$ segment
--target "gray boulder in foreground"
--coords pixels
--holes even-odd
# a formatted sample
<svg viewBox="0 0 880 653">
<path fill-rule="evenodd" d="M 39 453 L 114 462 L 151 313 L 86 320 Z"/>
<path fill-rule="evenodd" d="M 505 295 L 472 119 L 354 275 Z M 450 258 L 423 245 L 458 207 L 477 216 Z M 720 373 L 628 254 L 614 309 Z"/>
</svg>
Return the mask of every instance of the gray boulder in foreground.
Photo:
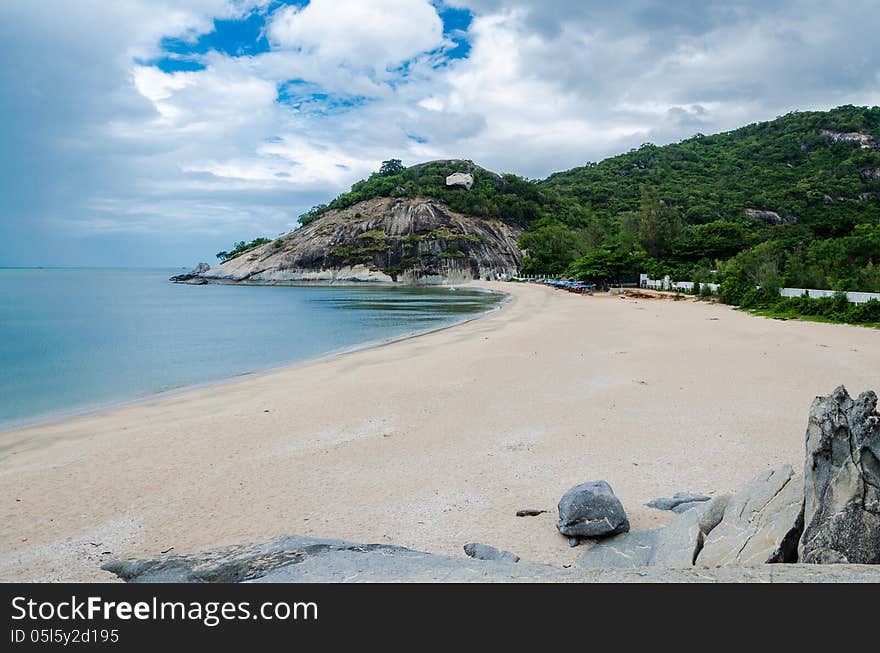
<svg viewBox="0 0 880 653">
<path fill-rule="evenodd" d="M 515 554 L 509 551 L 501 550 L 491 546 L 479 543 L 468 543 L 462 547 L 467 556 L 480 560 L 506 561 L 515 563 L 519 561 L 519 557 Z"/>
<path fill-rule="evenodd" d="M 677 492 L 671 497 L 663 497 L 654 499 L 646 503 L 645 506 L 661 510 L 673 510 L 680 505 L 692 503 L 709 501 L 711 497 L 701 494 L 685 492 Z"/>
<path fill-rule="evenodd" d="M 802 529 L 804 496 L 802 478 L 794 476 L 791 466 L 786 465 L 778 470 L 762 473 L 744 490 L 736 494 L 727 505 L 721 522 L 707 534 L 705 543 L 696 560 L 698 566 L 746 565 L 782 562 L 794 562 L 797 558 L 797 541 Z"/>
<path fill-rule="evenodd" d="M 880 415 L 876 412 L 877 396 L 874 392 L 864 392 L 854 401 L 841 385 L 831 395 L 816 398 L 811 408 L 806 437 L 804 530 L 799 545 L 800 560 L 809 563 L 851 563 L 880 564 Z"/>
<path fill-rule="evenodd" d="M 606 481 L 594 481 L 577 485 L 566 492 L 558 503 L 559 519 L 556 527 L 560 533 L 570 538 L 596 538 L 629 531 L 630 525 L 622 504 Z"/>
<path fill-rule="evenodd" d="M 858 565 L 764 565 L 753 567 L 727 567 L 714 569 L 641 567 L 628 569 L 566 568 L 542 564 L 474 560 L 463 556 L 455 557 L 425 553 L 388 545 L 360 544 L 336 540 L 299 537 L 287 537 L 260 544 L 249 544 L 201 553 L 111 562 L 102 567 L 128 582 L 172 582 L 185 583 L 230 582 L 348 583 L 365 582 L 467 582 L 471 583 L 518 582 L 612 583 L 661 582 L 699 583 L 706 582 L 766 582 L 787 583 L 814 582 L 880 582 L 880 566 Z"/>
</svg>

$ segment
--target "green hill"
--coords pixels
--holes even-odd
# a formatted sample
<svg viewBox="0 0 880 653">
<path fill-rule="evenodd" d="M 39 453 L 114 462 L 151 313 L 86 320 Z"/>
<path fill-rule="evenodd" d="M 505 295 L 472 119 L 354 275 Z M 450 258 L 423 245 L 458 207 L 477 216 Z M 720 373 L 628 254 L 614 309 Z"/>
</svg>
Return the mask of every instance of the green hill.
<svg viewBox="0 0 880 653">
<path fill-rule="evenodd" d="M 601 162 L 552 175 L 539 185 L 591 212 L 603 237 L 601 250 L 611 247 L 629 252 L 633 261 L 659 275 L 667 272 L 682 279 L 707 278 L 707 270 L 743 251 L 763 244 L 763 274 L 756 281 L 803 287 L 880 291 L 880 280 L 872 265 L 880 260 L 877 226 L 880 213 L 880 109 L 846 106 L 827 112 L 800 112 L 713 136 L 698 135 L 677 144 L 660 147 L 650 144 Z"/>
<path fill-rule="evenodd" d="M 669 273 L 680 280 L 727 281 L 726 288 L 791 286 L 880 292 L 880 108 L 844 106 L 827 112 L 797 112 L 721 134 L 696 136 L 666 147 L 649 144 L 621 155 L 556 174 L 538 182 L 507 174 L 499 176 L 464 160 L 438 161 L 405 168 L 396 159 L 325 206 L 317 206 L 300 218 L 305 225 L 332 209 L 343 209 L 373 197 L 431 197 L 446 203 L 453 211 L 472 216 L 498 219 L 526 228 L 519 245 L 527 251 L 522 271 L 604 281 L 632 278 L 641 270 L 657 276 Z M 471 172 L 475 182 L 470 190 L 445 185 L 446 176 L 455 172 Z M 728 300 L 743 299 L 734 293 Z"/>
<path fill-rule="evenodd" d="M 535 223 L 554 207 L 554 199 L 535 183 L 512 174 L 498 175 L 466 160 L 452 160 L 436 161 L 405 167 L 397 159 L 383 162 L 382 170 L 354 184 L 349 192 L 339 196 L 327 204 L 316 206 L 300 217 L 300 223 L 306 225 L 329 211 L 344 209 L 362 201 L 379 197 L 399 197 L 403 198 L 430 197 L 446 203 L 453 211 L 477 217 L 503 220 L 512 224 L 527 227 Z M 473 185 L 469 190 L 446 186 L 446 177 L 454 173 L 470 173 L 473 177 Z"/>
</svg>

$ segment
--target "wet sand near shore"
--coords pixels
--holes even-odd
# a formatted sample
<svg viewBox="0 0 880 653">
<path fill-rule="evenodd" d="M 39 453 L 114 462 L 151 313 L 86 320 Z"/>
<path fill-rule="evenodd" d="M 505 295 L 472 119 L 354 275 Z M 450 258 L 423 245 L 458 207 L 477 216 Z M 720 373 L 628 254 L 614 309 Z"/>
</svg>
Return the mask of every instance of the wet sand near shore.
<svg viewBox="0 0 880 653">
<path fill-rule="evenodd" d="M 471 322 L 414 338 L 87 415 L 0 434 L 0 580 L 116 580 L 98 567 L 106 559 L 188 552 L 291 534 L 398 545 L 461 556 L 463 543 L 477 541 L 513 551 L 524 560 L 568 565 L 579 555 L 555 529 L 555 504 L 568 487 L 587 480 L 607 479 L 625 506 L 634 531 L 658 527 L 674 516 L 642 505 L 652 498 L 682 490 L 715 493 L 739 489 L 760 471 L 786 463 L 802 466 L 807 413 L 813 397 L 844 383 L 852 394 L 880 387 L 880 331 L 849 326 L 763 319 L 709 303 L 574 295 L 534 285 L 486 283 L 480 285 L 513 295 L 503 308 Z M 521 507 L 551 511 L 535 517 L 515 517 Z"/>
</svg>

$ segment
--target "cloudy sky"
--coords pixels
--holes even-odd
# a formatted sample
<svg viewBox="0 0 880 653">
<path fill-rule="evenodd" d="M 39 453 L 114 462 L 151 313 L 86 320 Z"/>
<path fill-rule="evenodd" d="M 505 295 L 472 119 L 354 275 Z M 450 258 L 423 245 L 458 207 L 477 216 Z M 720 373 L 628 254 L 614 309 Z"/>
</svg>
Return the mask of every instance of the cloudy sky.
<svg viewBox="0 0 880 653">
<path fill-rule="evenodd" d="M 880 104 L 880 51 L 877 47 L 876 0 L 821 1 L 801 0 L 602 0 L 299 0 L 2 0 L 0 8 L 0 265 L 190 265 L 239 240 L 289 231 L 300 212 L 337 194 L 393 156 L 409 164 L 436 158 L 467 157 L 495 171 L 539 177 L 650 142 L 660 144 L 772 118 L 792 110 Z"/>
</svg>

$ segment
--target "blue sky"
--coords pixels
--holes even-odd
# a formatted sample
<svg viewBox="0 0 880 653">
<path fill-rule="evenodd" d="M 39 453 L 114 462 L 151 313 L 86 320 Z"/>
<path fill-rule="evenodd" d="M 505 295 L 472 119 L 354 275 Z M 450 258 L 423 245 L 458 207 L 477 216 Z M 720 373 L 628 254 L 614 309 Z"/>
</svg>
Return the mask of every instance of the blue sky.
<svg viewBox="0 0 880 653">
<path fill-rule="evenodd" d="M 0 236 L 0 265 L 192 265 L 237 240 L 289 231 L 302 211 L 337 194 L 393 156 L 409 164 L 436 158 L 466 157 L 497 171 L 539 177 L 650 142 L 664 143 L 774 117 L 795 109 L 823 109 L 846 103 L 880 105 L 880 52 L 876 47 L 875 0 L 834 3 L 800 0 L 569 1 L 479 0 L 133 0 L 117 4 L 94 0 L 7 1 L 0 4 Z"/>
</svg>

